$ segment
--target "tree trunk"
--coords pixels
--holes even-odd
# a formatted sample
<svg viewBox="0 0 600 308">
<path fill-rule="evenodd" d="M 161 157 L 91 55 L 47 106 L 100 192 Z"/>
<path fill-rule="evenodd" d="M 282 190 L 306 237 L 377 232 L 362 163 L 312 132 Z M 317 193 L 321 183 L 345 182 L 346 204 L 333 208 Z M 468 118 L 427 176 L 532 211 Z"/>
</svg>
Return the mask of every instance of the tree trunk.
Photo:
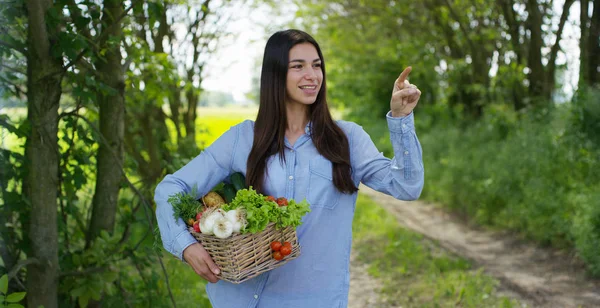
<svg viewBox="0 0 600 308">
<path fill-rule="evenodd" d="M 543 23 L 541 11 L 536 0 L 528 0 L 527 2 L 528 22 L 528 28 L 530 32 L 530 45 L 529 45 L 527 66 L 529 67 L 530 73 L 528 74 L 530 93 L 532 97 L 537 99 L 542 98 L 547 98 L 545 90 L 546 86 L 544 67 L 542 61 L 542 55 L 541 51 L 544 46 L 543 42 L 542 23 Z"/>
<path fill-rule="evenodd" d="M 186 139 L 194 141 L 196 133 L 195 130 L 195 126 L 196 112 L 198 100 L 198 96 L 196 92 L 197 90 L 193 86 L 187 90 L 186 95 L 188 106 L 186 113 L 183 119 L 184 121 L 184 126 L 186 130 Z"/>
<path fill-rule="evenodd" d="M 124 121 L 125 111 L 124 88 L 124 75 L 122 71 L 120 45 L 110 47 L 104 57 L 100 57 L 96 64 L 101 81 L 113 90 L 109 93 L 98 91 L 98 97 L 100 120 L 100 131 L 103 137 L 99 145 L 97 160 L 97 176 L 91 221 L 88 233 L 87 244 L 89 245 L 102 229 L 112 233 L 114 228 L 120 187 L 122 179 L 122 171 L 124 151 L 123 141 L 124 137 Z M 111 31 L 108 35 L 118 37 L 122 35 L 121 26 L 114 19 L 123 14 L 123 3 L 119 0 L 104 0 L 103 23 L 106 31 Z"/>
<path fill-rule="evenodd" d="M 46 15 L 53 4 L 52 0 L 27 0 L 28 22 L 27 88 L 28 104 L 28 120 L 31 126 L 27 151 L 29 164 L 28 182 L 30 186 L 27 190 L 31 206 L 29 237 L 31 242 L 31 254 L 28 258 L 35 258 L 38 262 L 27 267 L 27 303 L 29 307 L 40 307 L 52 308 L 58 306 L 58 274 L 59 270 L 58 255 L 57 207 L 58 185 L 58 173 L 59 157 L 57 131 L 58 133 L 58 108 L 61 95 L 62 59 L 52 56 L 51 43 L 57 40 L 58 28 L 51 28 L 47 26 Z M 60 15 L 60 10 L 55 11 Z"/>
<path fill-rule="evenodd" d="M 556 36 L 555 41 L 551 48 L 550 53 L 549 60 L 547 66 L 547 78 L 546 76 L 548 90 L 547 90 L 549 97 L 555 87 L 555 82 L 556 60 L 557 56 L 560 49 L 560 42 L 562 38 L 562 34 L 567 20 L 569 15 L 571 5 L 573 4 L 574 0 L 566 0 L 563 6 L 563 11 L 562 11 Z"/>
<path fill-rule="evenodd" d="M 580 41 L 580 62 L 579 79 L 579 83 L 578 83 L 580 87 L 589 84 L 589 57 L 590 59 L 588 44 L 589 34 L 588 22 L 589 24 L 589 15 L 588 11 L 589 1 L 587 0 L 580 0 L 580 34 L 581 32 Z"/>
<path fill-rule="evenodd" d="M 591 86 L 600 86 L 600 1 L 596 0 L 593 3 L 593 13 L 592 15 L 588 39 L 589 70 L 589 80 L 588 84 Z"/>
</svg>

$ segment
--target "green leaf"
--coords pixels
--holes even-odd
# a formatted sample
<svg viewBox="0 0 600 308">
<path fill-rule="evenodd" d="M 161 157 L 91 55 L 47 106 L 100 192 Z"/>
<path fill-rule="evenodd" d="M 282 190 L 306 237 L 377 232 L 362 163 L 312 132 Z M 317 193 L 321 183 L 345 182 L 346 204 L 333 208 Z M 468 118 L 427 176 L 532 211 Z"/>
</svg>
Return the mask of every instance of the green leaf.
<svg viewBox="0 0 600 308">
<path fill-rule="evenodd" d="M 16 304 L 12 303 L 13 304 L 10 304 L 6 307 L 9 308 L 24 308 L 24 306 L 20 304 Z M 41 307 L 43 308 L 43 306 Z"/>
<path fill-rule="evenodd" d="M 8 289 L 8 277 L 6 274 L 1 277 L 0 278 L 0 293 L 5 294 L 7 293 Z"/>
<path fill-rule="evenodd" d="M 25 297 L 26 293 L 27 292 L 17 292 L 11 294 L 6 297 L 6 301 L 10 303 L 16 303 L 20 301 Z"/>
<path fill-rule="evenodd" d="M 87 305 L 89 301 L 89 296 L 87 295 L 83 295 L 78 298 L 78 300 L 79 306 L 84 308 L 88 306 Z"/>
</svg>

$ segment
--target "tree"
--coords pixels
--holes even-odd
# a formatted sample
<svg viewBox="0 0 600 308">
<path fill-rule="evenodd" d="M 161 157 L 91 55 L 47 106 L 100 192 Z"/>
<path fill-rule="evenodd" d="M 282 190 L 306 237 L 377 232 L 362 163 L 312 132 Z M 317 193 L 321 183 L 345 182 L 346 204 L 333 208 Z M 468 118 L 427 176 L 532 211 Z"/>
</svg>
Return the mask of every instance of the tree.
<svg viewBox="0 0 600 308">
<path fill-rule="evenodd" d="M 122 0 L 105 0 L 102 17 L 103 31 L 108 36 L 116 38 L 113 44 L 97 52 L 96 57 L 96 66 L 100 81 L 109 87 L 105 91 L 98 91 L 99 117 L 100 131 L 103 138 L 99 145 L 97 164 L 97 172 L 96 187 L 92 205 L 92 214 L 87 239 L 88 245 L 103 229 L 111 233 L 114 229 L 119 193 L 122 181 L 122 175 L 124 148 L 125 86 L 121 52 L 119 43 L 121 39 L 121 16 L 124 10 Z"/>
<path fill-rule="evenodd" d="M 56 20 L 52 20 L 50 13 L 60 19 L 60 10 L 53 10 L 53 0 L 28 0 L 26 4 L 28 15 L 27 78 L 28 119 L 31 129 L 27 142 L 27 156 L 29 163 L 29 169 L 27 193 L 31 203 L 30 223 L 28 232 L 31 245 L 31 253 L 28 257 L 37 261 L 29 265 L 27 271 L 28 306 L 33 307 L 43 306 L 49 308 L 58 307 L 57 286 L 59 268 L 58 257 L 58 231 L 56 221 L 57 217 L 58 177 L 59 153 L 57 145 L 58 121 L 58 110 L 62 87 L 61 82 L 63 74 L 62 58 L 52 54 L 52 42 L 57 41 L 60 29 Z"/>
<path fill-rule="evenodd" d="M 600 3 L 596 0 L 580 0 L 580 47 L 580 75 L 579 86 L 592 86 L 600 84 Z M 590 17 L 589 5 L 592 4 L 593 8 Z"/>
<path fill-rule="evenodd" d="M 396 78 L 386 71 L 391 63 L 400 71 L 400 66 L 412 64 L 415 68 L 410 77 L 435 97 L 434 101 L 447 104 L 470 118 L 478 119 L 489 104 L 509 103 L 516 111 L 527 107 L 548 106 L 555 90 L 556 66 L 563 32 L 573 0 L 566 0 L 561 12 L 553 12 L 550 1 L 521 0 L 481 1 L 446 0 L 408 1 L 341 1 L 322 2 L 314 1 L 309 5 L 303 4 L 299 14 L 306 28 L 312 28 L 323 44 L 331 50 L 335 63 L 330 76 L 339 78 L 332 88 L 332 96 L 335 100 L 336 87 L 342 86 L 341 92 L 357 94 L 343 99 L 359 110 L 365 103 L 365 98 L 383 101 L 382 83 L 355 92 L 352 85 L 359 83 L 372 85 L 370 79 L 383 75 L 388 79 Z M 344 73 L 339 75 L 334 71 L 343 66 Z M 378 91 L 368 95 L 364 91 Z M 418 74 L 425 71 L 427 76 Z M 549 52 L 542 53 L 546 48 Z"/>
</svg>

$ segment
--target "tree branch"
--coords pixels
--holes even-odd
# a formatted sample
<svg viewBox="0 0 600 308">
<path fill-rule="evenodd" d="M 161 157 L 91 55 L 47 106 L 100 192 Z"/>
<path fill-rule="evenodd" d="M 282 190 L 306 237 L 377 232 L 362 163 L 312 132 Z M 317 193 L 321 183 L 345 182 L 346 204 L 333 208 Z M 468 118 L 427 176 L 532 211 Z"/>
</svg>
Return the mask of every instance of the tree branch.
<svg viewBox="0 0 600 308">
<path fill-rule="evenodd" d="M 469 45 L 470 47 L 471 45 L 471 50 L 474 51 L 476 50 L 476 47 L 473 41 L 470 39 L 469 34 L 467 30 L 462 23 L 459 15 L 457 14 L 448 0 L 444 0 L 445 3 L 450 13 L 454 18 L 458 24 L 460 29 Z"/>
<path fill-rule="evenodd" d="M 519 41 L 519 31 L 520 25 L 518 21 L 515 16 L 516 14 L 513 7 L 515 3 L 511 0 L 501 0 L 500 3 L 505 20 L 509 28 L 509 32 L 511 37 L 512 47 L 517 56 L 517 63 L 521 64 L 523 60 L 523 50 Z"/>
<path fill-rule="evenodd" d="M 441 20 L 438 12 L 434 4 L 429 1 L 424 1 L 424 5 L 432 12 L 433 21 L 441 30 L 447 42 L 447 44 L 450 50 L 450 57 L 459 59 L 464 57 L 464 52 L 461 46 L 456 42 L 454 32 L 448 25 Z"/>
<path fill-rule="evenodd" d="M 8 272 L 8 278 L 9 280 L 15 277 L 17 273 L 21 268 L 31 264 L 39 264 L 39 260 L 38 260 L 34 258 L 28 258 L 30 259 L 22 260 L 18 261 L 16 265 Z"/>
<path fill-rule="evenodd" d="M 15 87 L 13 88 L 15 89 L 10 91 L 16 96 L 20 98 L 21 94 L 27 95 L 27 91 L 23 90 L 20 86 L 7 79 L 2 76 L 0 76 L 0 81 L 1 81 L 9 85 Z"/>
<path fill-rule="evenodd" d="M 119 167 L 120 167 L 121 174 L 125 180 L 129 187 L 139 197 L 141 202 L 144 204 L 147 209 L 153 210 L 152 207 L 141 192 L 137 189 L 129 179 L 122 165 L 120 163 Z M 59 115 L 59 119 L 68 116 L 70 116 L 82 119 L 85 122 L 97 133 L 100 138 L 102 142 L 108 145 L 108 142 L 99 129 L 95 127 L 93 123 L 86 118 L 74 112 L 70 112 L 66 113 L 62 113 Z M 154 223 L 150 216 L 146 215 L 149 223 L 150 230 L 153 230 L 154 226 Z M 116 159 L 117 155 L 111 150 L 112 156 L 113 154 Z"/>
<path fill-rule="evenodd" d="M 68 0 L 66 4 L 72 17 L 73 17 L 73 21 L 81 17 L 81 11 L 77 5 L 74 0 Z M 85 38 L 91 41 L 92 37 L 88 27 L 84 27 L 76 29 L 85 37 Z"/>
<path fill-rule="evenodd" d="M 98 35 L 96 41 L 98 42 L 94 45 L 100 46 L 104 45 L 105 40 L 108 38 L 108 34 L 112 32 L 112 29 L 120 24 L 120 20 L 122 20 L 137 3 L 137 2 L 141 0 L 134 0 L 129 7 L 125 9 L 121 15 L 116 19 L 114 21 L 109 27 L 107 27 Z M 63 68 L 63 75 L 71 67 L 81 59 L 86 53 L 90 51 L 89 46 L 81 51 L 78 55 Z"/>
<path fill-rule="evenodd" d="M 0 66 L 9 70 L 13 72 L 18 73 L 24 75 L 26 75 L 26 72 L 10 66 L 4 64 L 0 62 Z"/>
<path fill-rule="evenodd" d="M 24 55 L 28 54 L 27 53 L 26 49 L 13 44 L 2 40 L 0 40 L 0 45 L 17 51 Z"/>
<path fill-rule="evenodd" d="M 176 308 L 176 303 L 170 287 L 170 285 L 167 272 L 161 257 L 159 253 L 157 252 L 156 252 L 158 259 L 165 277 L 166 286 L 169 293 L 170 298 L 174 308 L 175 306 Z"/>
<path fill-rule="evenodd" d="M 562 37 L 563 30 L 569 15 L 570 7 L 574 2 L 574 0 L 566 0 L 561 15 L 558 29 L 556 34 L 556 38 L 550 52 L 550 61 L 548 62 L 549 68 L 550 78 L 553 78 L 556 62 L 557 55 L 560 48 L 559 44 Z"/>
</svg>

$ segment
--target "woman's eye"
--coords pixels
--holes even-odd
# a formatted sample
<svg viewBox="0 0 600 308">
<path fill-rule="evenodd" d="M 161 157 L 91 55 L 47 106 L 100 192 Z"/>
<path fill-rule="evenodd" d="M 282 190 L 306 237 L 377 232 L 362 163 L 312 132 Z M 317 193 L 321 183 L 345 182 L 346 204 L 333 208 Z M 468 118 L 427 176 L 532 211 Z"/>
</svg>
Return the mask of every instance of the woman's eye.
<svg viewBox="0 0 600 308">
<path fill-rule="evenodd" d="M 316 63 L 318 64 L 314 64 L 313 66 L 319 68 L 323 65 L 320 63 Z"/>
<path fill-rule="evenodd" d="M 294 65 L 290 67 L 293 69 L 299 69 L 303 67 L 300 65 Z"/>
</svg>

